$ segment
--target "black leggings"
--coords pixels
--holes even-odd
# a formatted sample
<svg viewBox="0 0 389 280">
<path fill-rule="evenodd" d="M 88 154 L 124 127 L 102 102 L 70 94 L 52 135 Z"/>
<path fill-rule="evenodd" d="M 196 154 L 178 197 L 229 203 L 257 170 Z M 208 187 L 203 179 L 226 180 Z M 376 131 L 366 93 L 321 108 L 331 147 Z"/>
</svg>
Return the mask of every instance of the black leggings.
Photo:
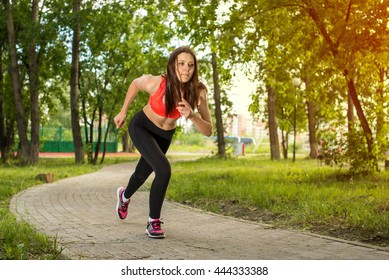
<svg viewBox="0 0 389 280">
<path fill-rule="evenodd" d="M 142 110 L 133 117 L 129 125 L 129 132 L 132 140 L 141 155 L 141 156 L 134 172 L 130 178 L 124 196 L 129 199 L 142 185 L 152 172 L 155 171 L 155 177 L 151 185 L 149 203 L 149 215 L 151 219 L 160 218 L 162 206 L 171 175 L 171 167 L 169 161 L 165 155 L 170 145 L 175 129 L 171 130 L 162 130 L 149 120 Z"/>
</svg>

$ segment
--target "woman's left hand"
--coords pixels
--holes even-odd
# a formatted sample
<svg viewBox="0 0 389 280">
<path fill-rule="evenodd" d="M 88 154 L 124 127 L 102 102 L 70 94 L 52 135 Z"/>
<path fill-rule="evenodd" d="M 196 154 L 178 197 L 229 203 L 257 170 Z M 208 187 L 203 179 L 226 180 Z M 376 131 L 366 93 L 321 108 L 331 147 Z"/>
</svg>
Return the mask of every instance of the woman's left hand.
<svg viewBox="0 0 389 280">
<path fill-rule="evenodd" d="M 190 119 L 195 116 L 193 110 L 190 105 L 186 100 L 182 98 L 182 101 L 178 103 L 177 109 L 180 113 L 182 117 L 183 115 L 186 119 Z"/>
</svg>

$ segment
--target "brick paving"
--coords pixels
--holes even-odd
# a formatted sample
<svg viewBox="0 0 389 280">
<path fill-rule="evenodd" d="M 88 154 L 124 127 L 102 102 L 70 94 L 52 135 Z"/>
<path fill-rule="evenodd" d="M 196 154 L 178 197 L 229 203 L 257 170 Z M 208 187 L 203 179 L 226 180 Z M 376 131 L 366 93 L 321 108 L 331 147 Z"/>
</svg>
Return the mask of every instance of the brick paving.
<svg viewBox="0 0 389 280">
<path fill-rule="evenodd" d="M 14 196 L 9 207 L 18 218 L 25 220 L 41 232 L 52 237 L 57 237 L 67 257 L 71 259 L 106 260 L 161 260 L 315 260 L 389 260 L 389 249 L 378 248 L 358 243 L 282 229 L 275 229 L 267 225 L 249 222 L 213 214 L 165 201 L 162 214 L 164 223 L 163 228 L 167 235 L 166 239 L 156 240 L 148 238 L 144 233 L 148 214 L 148 192 L 138 191 L 132 198 L 127 219 L 122 221 L 115 215 L 116 197 L 116 188 L 125 185 L 136 163 L 127 163 L 109 166 L 96 173 L 65 179 L 59 181 L 30 188 Z"/>
</svg>

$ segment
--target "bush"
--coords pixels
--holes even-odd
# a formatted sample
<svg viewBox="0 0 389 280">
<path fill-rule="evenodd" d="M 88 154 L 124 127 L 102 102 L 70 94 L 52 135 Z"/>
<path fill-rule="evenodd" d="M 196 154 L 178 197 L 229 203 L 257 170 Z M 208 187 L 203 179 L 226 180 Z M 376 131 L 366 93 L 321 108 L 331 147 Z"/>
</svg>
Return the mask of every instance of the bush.
<svg viewBox="0 0 389 280">
<path fill-rule="evenodd" d="M 175 139 L 175 144 L 187 145 L 198 146 L 203 146 L 206 144 L 206 140 L 204 136 L 202 134 L 198 133 L 180 133 Z"/>
</svg>

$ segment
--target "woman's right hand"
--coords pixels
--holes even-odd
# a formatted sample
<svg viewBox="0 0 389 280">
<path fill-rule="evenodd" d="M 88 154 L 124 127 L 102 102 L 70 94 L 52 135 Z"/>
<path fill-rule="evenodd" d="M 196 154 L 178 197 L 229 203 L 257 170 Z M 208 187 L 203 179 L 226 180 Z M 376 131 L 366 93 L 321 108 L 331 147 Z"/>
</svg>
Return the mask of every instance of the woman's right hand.
<svg viewBox="0 0 389 280">
<path fill-rule="evenodd" d="M 126 118 L 126 114 L 122 112 L 121 112 L 115 116 L 114 121 L 114 122 L 116 126 L 116 128 L 122 128 L 124 125 Z"/>
</svg>

